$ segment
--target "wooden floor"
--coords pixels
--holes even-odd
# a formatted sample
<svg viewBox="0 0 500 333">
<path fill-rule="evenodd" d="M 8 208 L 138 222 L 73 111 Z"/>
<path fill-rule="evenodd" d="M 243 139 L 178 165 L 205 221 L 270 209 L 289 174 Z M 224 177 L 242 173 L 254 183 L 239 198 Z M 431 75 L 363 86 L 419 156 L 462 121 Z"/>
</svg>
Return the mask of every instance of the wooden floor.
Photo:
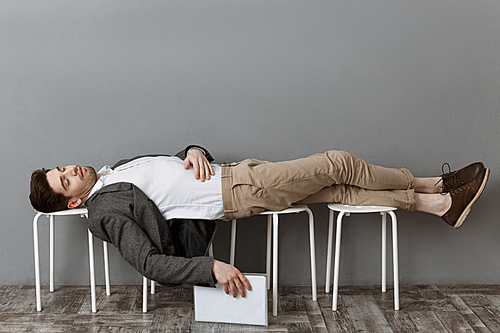
<svg viewBox="0 0 500 333">
<path fill-rule="evenodd" d="M 33 286 L 0 286 L 0 332 L 180 332 L 394 332 L 500 332 L 500 285 L 446 285 L 400 286 L 400 311 L 394 311 L 392 289 L 385 293 L 380 292 L 379 286 L 344 286 L 339 289 L 339 307 L 337 312 L 331 311 L 332 295 L 325 293 L 323 287 L 318 288 L 318 301 L 313 303 L 310 287 L 280 287 L 278 317 L 269 316 L 269 326 L 257 326 L 203 323 L 194 320 L 192 287 L 185 286 L 170 288 L 157 287 L 157 293 L 149 296 L 149 313 L 142 314 L 142 294 L 140 286 L 112 286 L 112 296 L 106 296 L 103 286 L 97 289 L 98 313 L 90 313 L 90 292 L 88 286 L 59 286 L 54 293 L 49 293 L 47 288 L 42 289 L 42 312 L 36 312 L 35 291 Z M 273 306 L 270 300 L 269 309 Z"/>
</svg>

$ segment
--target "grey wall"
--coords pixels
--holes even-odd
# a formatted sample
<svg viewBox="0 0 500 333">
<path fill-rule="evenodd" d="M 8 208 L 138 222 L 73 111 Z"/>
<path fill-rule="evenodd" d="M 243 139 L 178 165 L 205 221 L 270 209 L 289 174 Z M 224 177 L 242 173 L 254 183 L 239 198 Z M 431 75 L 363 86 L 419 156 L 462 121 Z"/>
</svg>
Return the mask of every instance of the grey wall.
<svg viewBox="0 0 500 333">
<path fill-rule="evenodd" d="M 0 109 L 1 115 L 0 284 L 34 284 L 32 220 L 34 214 L 28 200 L 29 175 L 33 169 L 73 163 L 97 166 L 147 152 L 175 153 L 189 143 L 203 144 L 221 162 L 252 157 L 274 161 L 296 158 L 331 149 L 344 149 L 370 162 L 387 166 L 405 166 L 421 177 L 440 175 L 442 162 L 449 162 L 455 169 L 481 159 L 491 168 L 492 176 L 484 193 L 460 231 L 454 230 L 435 216 L 399 211 L 400 283 L 500 283 L 499 163 L 500 55 L 500 2 L 483 0 L 409 1 L 217 1 L 9 1 L 0 2 Z M 344 227 L 341 284 L 379 284 L 380 225 L 377 216 L 352 217 Z M 89 279 L 85 222 L 77 217 L 57 221 L 57 284 L 87 284 Z M 280 284 L 310 284 L 306 216 L 283 217 L 280 227 Z M 254 217 L 239 222 L 236 265 L 243 271 L 265 271 L 265 217 Z M 312 205 L 315 216 L 318 284 L 324 284 L 326 253 L 327 211 L 325 205 Z M 140 284 L 140 277 L 112 249 L 112 284 Z M 219 223 L 214 255 L 228 261 L 229 223 Z M 48 284 L 48 222 L 41 223 L 42 283 Z M 98 272 L 102 272 L 101 247 L 96 247 Z"/>
</svg>

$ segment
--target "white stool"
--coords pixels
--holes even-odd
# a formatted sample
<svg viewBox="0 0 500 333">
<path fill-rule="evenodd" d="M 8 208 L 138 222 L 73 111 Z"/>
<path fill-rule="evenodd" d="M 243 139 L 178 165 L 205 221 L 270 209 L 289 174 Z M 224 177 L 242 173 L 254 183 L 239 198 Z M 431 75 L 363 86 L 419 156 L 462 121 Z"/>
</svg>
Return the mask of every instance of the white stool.
<svg viewBox="0 0 500 333">
<path fill-rule="evenodd" d="M 34 243 L 35 276 L 36 284 L 36 291 L 37 311 L 42 311 L 41 300 L 40 271 L 39 249 L 38 226 L 39 218 L 44 215 L 50 218 L 49 244 L 50 252 L 49 256 L 50 274 L 50 292 L 54 292 L 54 242 L 55 216 L 75 216 L 88 217 L 88 213 L 87 208 L 74 208 L 76 209 L 71 209 L 49 213 L 43 213 L 39 212 L 35 215 L 33 223 Z M 88 230 L 89 258 L 91 289 L 92 311 L 93 313 L 97 312 L 96 305 L 95 280 L 94 250 L 93 247 L 93 234 Z M 110 289 L 109 266 L 108 251 L 108 243 L 103 240 L 104 263 L 105 273 L 106 293 L 108 297 L 111 294 Z M 143 276 L 143 312 L 147 312 L 147 278 Z M 151 283 L 151 293 L 155 294 L 155 285 L 153 280 Z"/>
<path fill-rule="evenodd" d="M 309 208 L 305 205 L 301 205 L 299 206 L 294 206 L 281 211 L 265 211 L 259 215 L 268 215 L 267 236 L 267 248 L 266 271 L 268 282 L 268 290 L 270 287 L 270 278 L 271 244 L 271 231 L 273 234 L 273 316 L 277 316 L 277 302 L 278 280 L 278 221 L 279 223 L 278 215 L 292 213 L 307 212 L 309 216 L 309 228 L 310 244 L 311 266 L 312 290 L 313 301 L 317 301 L 316 278 L 315 245 L 314 232 L 314 220 L 313 215 Z M 230 265 L 234 265 L 236 232 L 236 220 L 232 220 L 231 235 Z"/>
<path fill-rule="evenodd" d="M 337 311 L 338 285 L 340 250 L 342 219 L 344 215 L 348 216 L 352 213 L 380 213 L 382 216 L 382 292 L 386 292 L 386 216 L 387 212 L 391 216 L 392 222 L 393 248 L 393 262 L 394 284 L 394 306 L 395 310 L 399 310 L 399 290 L 398 267 L 397 223 L 397 219 L 394 212 L 397 208 L 380 206 L 353 206 L 338 204 L 327 204 L 330 210 L 329 221 L 328 243 L 327 262 L 326 283 L 325 292 L 328 293 L 330 286 L 331 260 L 333 233 L 333 223 L 334 211 L 338 211 L 335 254 L 334 280 L 333 287 L 333 302 L 332 307 L 333 311 Z"/>
<path fill-rule="evenodd" d="M 75 216 L 79 215 L 82 217 L 87 217 L 88 212 L 86 207 L 67 210 L 49 213 L 45 213 L 37 212 L 33 222 L 34 244 L 35 275 L 36 285 L 36 289 L 37 311 L 42 311 L 41 303 L 40 270 L 39 250 L 38 227 L 39 218 L 44 215 L 50 218 L 49 236 L 50 238 L 49 243 L 50 253 L 49 257 L 50 273 L 50 292 L 54 292 L 54 224 L 56 216 Z M 93 237 L 89 230 L 88 232 L 89 252 L 90 276 L 91 284 L 92 312 L 96 312 L 95 283 L 94 268 L 93 245 Z M 107 257 L 105 253 L 105 262 L 107 262 Z"/>
</svg>

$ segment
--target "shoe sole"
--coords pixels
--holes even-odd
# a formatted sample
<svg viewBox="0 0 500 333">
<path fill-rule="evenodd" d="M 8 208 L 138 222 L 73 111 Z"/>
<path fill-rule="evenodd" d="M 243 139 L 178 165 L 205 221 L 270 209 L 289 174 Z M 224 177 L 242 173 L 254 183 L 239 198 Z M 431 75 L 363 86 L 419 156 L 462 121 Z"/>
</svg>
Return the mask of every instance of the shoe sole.
<svg viewBox="0 0 500 333">
<path fill-rule="evenodd" d="M 471 210 L 472 205 L 478 200 L 482 193 L 485 187 L 489 177 L 490 171 L 490 169 L 486 168 L 485 176 L 478 191 L 475 196 L 467 206 L 462 213 L 453 227 L 456 229 L 460 228 L 463 223 L 467 217 Z"/>
</svg>

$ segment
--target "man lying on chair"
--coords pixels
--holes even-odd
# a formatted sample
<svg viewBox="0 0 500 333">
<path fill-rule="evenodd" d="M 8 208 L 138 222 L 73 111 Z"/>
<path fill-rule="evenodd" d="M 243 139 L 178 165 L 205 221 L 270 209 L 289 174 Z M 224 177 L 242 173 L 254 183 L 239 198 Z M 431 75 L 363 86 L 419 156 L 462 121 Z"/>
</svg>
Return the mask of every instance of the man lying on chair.
<svg viewBox="0 0 500 333">
<path fill-rule="evenodd" d="M 390 206 L 407 210 L 424 212 L 436 215 L 455 228 L 460 227 L 485 188 L 490 170 L 480 161 L 459 170 L 428 178 L 416 177 L 406 168 L 388 168 L 372 165 L 344 151 L 330 151 L 295 160 L 274 163 L 250 159 L 238 163 L 212 164 L 213 158 L 204 147 L 190 145 L 175 156 L 161 155 L 148 155 L 120 161 L 112 167 L 105 166 L 97 172 L 90 166 L 71 165 L 50 170 L 42 169 L 33 172 L 31 178 L 30 198 L 32 206 L 38 211 L 49 212 L 86 205 L 88 209 L 88 228 L 96 237 L 115 245 L 125 260 L 144 276 L 162 284 L 186 284 L 214 286 L 217 281 L 236 297 L 237 289 L 244 298 L 245 289 L 252 290 L 249 283 L 237 268 L 205 255 L 215 233 L 215 220 L 239 219 L 261 213 L 265 210 L 283 210 L 294 204 L 327 203 L 335 202 L 351 205 L 367 205 Z"/>
</svg>

